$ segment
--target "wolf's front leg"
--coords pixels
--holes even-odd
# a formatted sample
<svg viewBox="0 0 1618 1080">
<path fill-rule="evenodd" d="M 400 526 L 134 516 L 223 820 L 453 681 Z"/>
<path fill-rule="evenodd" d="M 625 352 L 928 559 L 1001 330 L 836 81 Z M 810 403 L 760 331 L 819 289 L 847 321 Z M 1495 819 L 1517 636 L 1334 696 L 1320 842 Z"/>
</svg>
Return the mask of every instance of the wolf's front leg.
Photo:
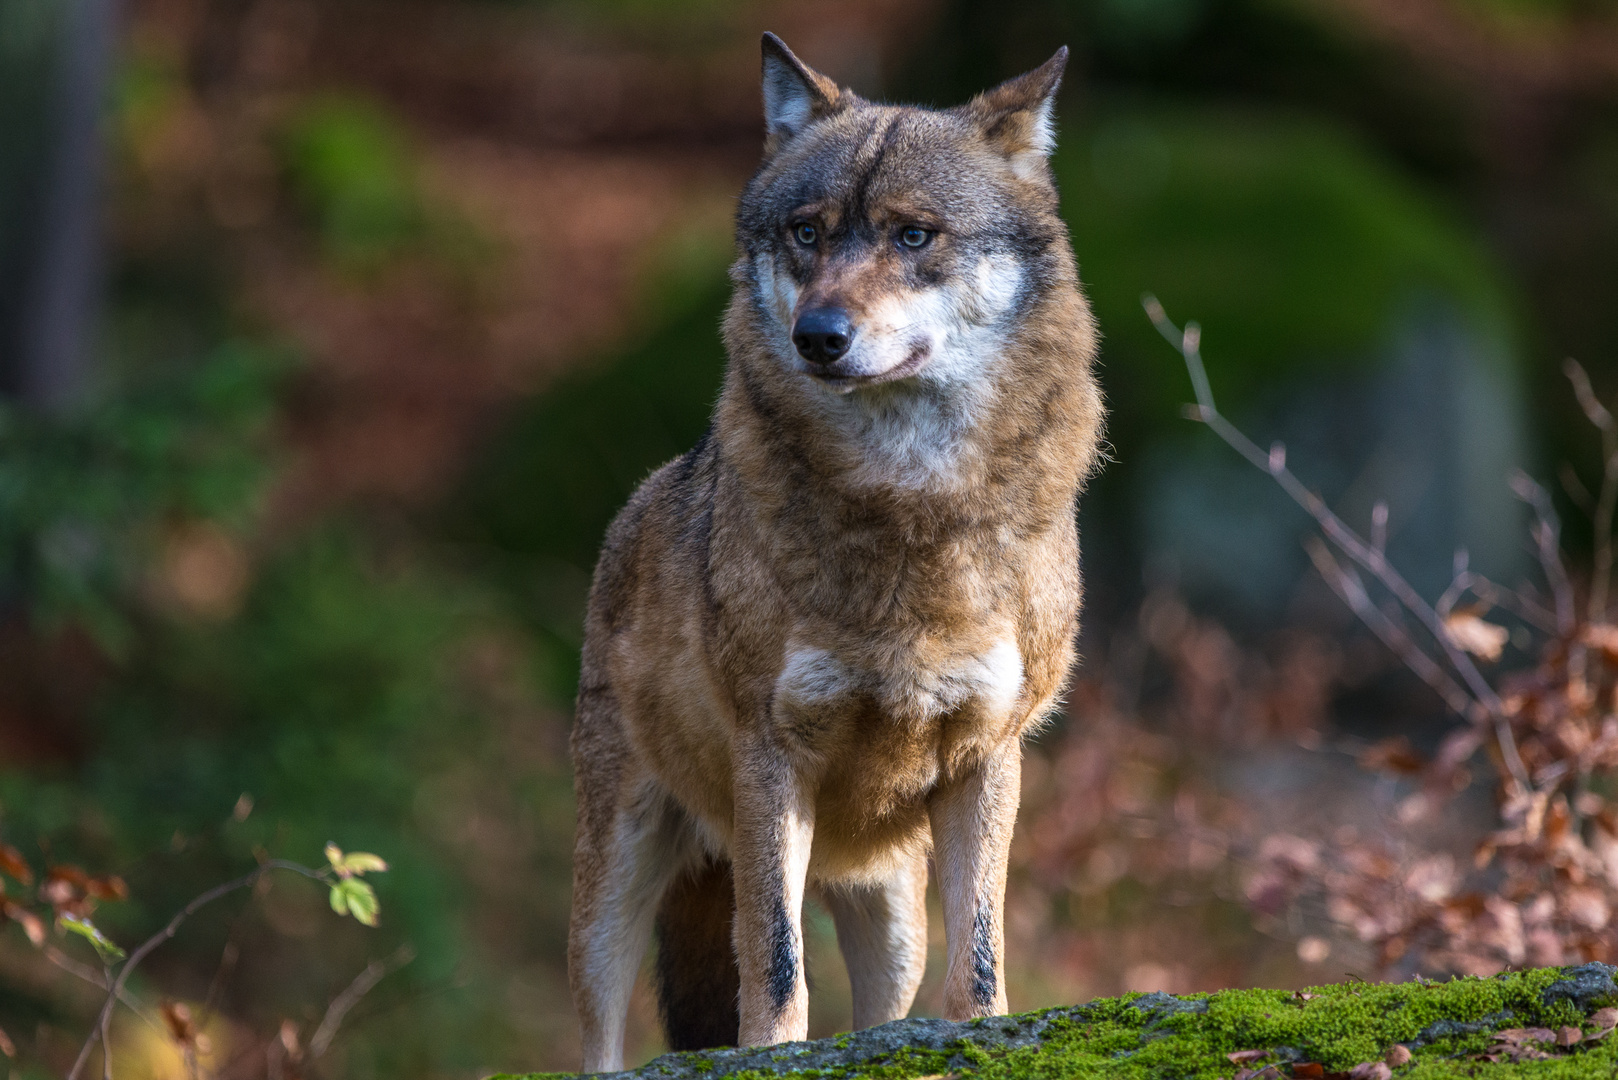
<svg viewBox="0 0 1618 1080">
<path fill-rule="evenodd" d="M 1021 741 L 1014 739 L 989 758 L 939 786 L 928 803 L 946 935 L 947 961 L 943 1005 L 944 1017 L 957 1020 L 1003 1014 L 1008 1010 L 1004 985 L 1003 920 L 1008 855 L 1020 793 Z"/>
<path fill-rule="evenodd" d="M 801 913 L 814 823 L 812 801 L 800 778 L 775 749 L 760 746 L 737 762 L 735 814 L 732 848 L 736 901 L 734 931 L 740 978 L 740 1045 L 753 1047 L 806 1038 L 808 997 L 804 967 Z"/>
</svg>

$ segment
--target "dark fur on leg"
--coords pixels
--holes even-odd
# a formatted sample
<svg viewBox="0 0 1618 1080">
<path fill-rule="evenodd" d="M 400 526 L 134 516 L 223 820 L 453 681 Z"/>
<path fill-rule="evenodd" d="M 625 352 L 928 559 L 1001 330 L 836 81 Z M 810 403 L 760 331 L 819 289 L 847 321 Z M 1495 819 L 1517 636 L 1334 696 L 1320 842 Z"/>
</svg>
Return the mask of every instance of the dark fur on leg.
<svg viewBox="0 0 1618 1080">
<path fill-rule="evenodd" d="M 658 951 L 656 969 L 659 1005 L 669 1048 L 678 1051 L 735 1045 L 739 1030 L 739 973 L 732 942 L 734 887 L 730 862 L 708 862 L 671 884 L 661 903 L 657 920 Z"/>
</svg>

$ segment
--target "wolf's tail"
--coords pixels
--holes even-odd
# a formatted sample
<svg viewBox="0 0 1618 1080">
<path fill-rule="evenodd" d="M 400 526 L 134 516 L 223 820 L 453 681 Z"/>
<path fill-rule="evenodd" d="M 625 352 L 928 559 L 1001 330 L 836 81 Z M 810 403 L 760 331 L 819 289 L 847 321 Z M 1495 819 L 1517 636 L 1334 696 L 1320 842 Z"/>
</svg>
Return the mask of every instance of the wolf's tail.
<svg viewBox="0 0 1618 1080">
<path fill-rule="evenodd" d="M 656 970 L 659 1005 L 670 1050 L 694 1050 L 736 1044 L 739 1031 L 739 974 L 732 941 L 734 890 L 731 863 L 710 861 L 671 884 L 661 902 L 657 919 L 658 948 Z"/>
</svg>

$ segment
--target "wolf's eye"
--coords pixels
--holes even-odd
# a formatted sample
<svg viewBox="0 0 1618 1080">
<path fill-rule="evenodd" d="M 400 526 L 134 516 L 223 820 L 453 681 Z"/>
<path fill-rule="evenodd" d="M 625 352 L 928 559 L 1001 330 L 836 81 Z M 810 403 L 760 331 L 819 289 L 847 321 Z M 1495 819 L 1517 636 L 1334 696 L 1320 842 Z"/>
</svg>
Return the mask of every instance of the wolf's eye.
<svg viewBox="0 0 1618 1080">
<path fill-rule="evenodd" d="M 807 246 L 814 244 L 817 238 L 817 231 L 813 225 L 806 223 L 800 223 L 794 227 L 794 234 L 799 243 Z"/>
<path fill-rule="evenodd" d="M 920 248 L 926 245 L 934 234 L 930 231 L 919 226 L 908 226 L 901 231 L 900 240 L 903 245 L 910 248 Z"/>
</svg>

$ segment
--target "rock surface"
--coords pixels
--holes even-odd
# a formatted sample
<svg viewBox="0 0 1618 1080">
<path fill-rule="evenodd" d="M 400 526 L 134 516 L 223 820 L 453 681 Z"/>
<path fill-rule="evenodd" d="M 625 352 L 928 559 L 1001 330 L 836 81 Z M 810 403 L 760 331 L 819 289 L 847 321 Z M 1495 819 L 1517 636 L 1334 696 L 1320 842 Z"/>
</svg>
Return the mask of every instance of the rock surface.
<svg viewBox="0 0 1618 1080">
<path fill-rule="evenodd" d="M 1253 990 L 1182 996 L 1154 993 L 974 1021 L 907 1019 L 837 1037 L 758 1048 L 730 1048 L 664 1055 L 637 1069 L 609 1075 L 615 1080 L 717 1080 L 734 1077 L 878 1075 L 886 1080 L 971 1074 L 987 1077 L 1074 1076 L 1230 1080 L 1238 1070 L 1231 1054 L 1266 1080 L 1283 1080 L 1307 1062 L 1295 1075 L 1330 1078 L 1359 1066 L 1399 1078 L 1459 1077 L 1532 1066 L 1555 1067 L 1556 1077 L 1618 1077 L 1618 1040 L 1601 1031 L 1597 1010 L 1618 1003 L 1617 969 L 1598 962 L 1581 966 L 1434 982 L 1334 985 L 1298 992 Z M 1572 1027 L 1581 1033 L 1573 1045 L 1512 1043 L 1527 1048 L 1503 1052 L 1494 1033 Z M 1394 1071 L 1380 1064 L 1397 1043 L 1413 1053 L 1391 1057 L 1402 1064 Z"/>
</svg>

